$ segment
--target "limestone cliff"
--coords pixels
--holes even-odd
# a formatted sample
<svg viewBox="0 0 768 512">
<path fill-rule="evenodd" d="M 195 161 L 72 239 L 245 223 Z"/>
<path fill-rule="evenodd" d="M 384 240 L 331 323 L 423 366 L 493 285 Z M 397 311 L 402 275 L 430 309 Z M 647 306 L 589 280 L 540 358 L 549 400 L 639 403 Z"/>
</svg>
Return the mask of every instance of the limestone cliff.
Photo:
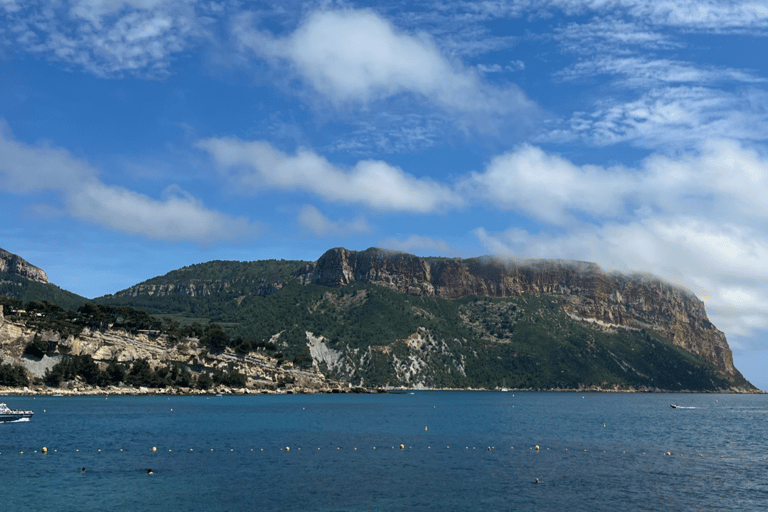
<svg viewBox="0 0 768 512">
<path fill-rule="evenodd" d="M 33 281 L 46 284 L 49 282 L 46 273 L 41 269 L 31 264 L 19 256 L 4 250 L 0 248 L 0 272 L 6 272 L 10 274 L 19 276 L 27 279 Z"/>
<path fill-rule="evenodd" d="M 381 285 L 399 292 L 452 299 L 473 295 L 496 297 L 514 297 L 526 294 L 544 294 L 565 298 L 565 311 L 572 317 L 592 322 L 604 328 L 614 326 L 652 330 L 668 338 L 676 345 L 711 362 L 721 371 L 731 377 L 742 378 L 733 364 L 732 354 L 725 337 L 707 318 L 703 302 L 691 293 L 649 275 L 627 275 L 606 272 L 593 263 L 556 260 L 519 261 L 508 259 L 485 257 L 470 259 L 426 259 L 404 253 L 372 249 L 360 252 L 338 248 L 327 251 L 316 263 L 307 265 L 296 274 L 304 281 L 327 286 L 340 287 L 356 281 Z"/>
<path fill-rule="evenodd" d="M 237 355 L 230 350 L 212 354 L 194 338 L 188 338 L 171 344 L 164 334 L 158 336 L 146 333 L 130 333 L 120 329 L 84 329 L 77 335 L 71 335 L 64 339 L 56 332 L 40 332 L 28 325 L 23 316 L 16 315 L 6 316 L 0 304 L 0 358 L 4 363 L 23 366 L 32 377 L 40 378 L 63 358 L 62 354 L 81 355 L 90 355 L 103 370 L 111 360 L 129 366 L 139 360 L 146 360 L 152 369 L 176 364 L 188 369 L 196 375 L 218 371 L 237 371 L 246 377 L 246 386 L 236 392 L 346 392 L 351 390 L 351 386 L 328 379 L 315 368 L 307 370 L 296 368 L 289 362 L 279 362 L 265 354 L 258 352 Z M 37 337 L 56 343 L 57 349 L 40 360 L 23 355 L 25 346 Z M 90 393 L 100 391 L 79 381 L 65 383 L 60 392 L 79 392 Z M 112 387 L 107 392 L 130 394 L 149 391 L 128 386 Z M 37 384 L 31 389 L 27 388 L 24 392 L 50 393 L 58 390 Z M 224 387 L 220 386 L 214 391 L 229 392 Z M 197 390 L 181 389 L 186 394 Z M 176 392 L 180 390 L 168 388 L 167 392 Z M 5 389 L 4 391 L 16 392 L 19 390 Z"/>
</svg>

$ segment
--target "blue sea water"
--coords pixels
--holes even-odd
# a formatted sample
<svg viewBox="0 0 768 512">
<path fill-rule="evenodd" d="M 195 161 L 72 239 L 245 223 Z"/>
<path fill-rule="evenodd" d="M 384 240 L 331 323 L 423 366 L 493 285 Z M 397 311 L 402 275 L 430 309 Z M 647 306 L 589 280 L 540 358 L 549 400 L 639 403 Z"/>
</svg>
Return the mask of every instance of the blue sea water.
<svg viewBox="0 0 768 512">
<path fill-rule="evenodd" d="M 413 394 L 186 397 L 1 397 L 11 408 L 35 411 L 30 422 L 0 424 L 0 509 L 10 511 L 255 511 L 333 511 L 544 510 L 595 511 L 634 510 L 768 510 L 768 395 L 548 393 L 518 392 L 417 392 Z M 685 408 L 671 409 L 670 403 L 678 403 Z"/>
</svg>

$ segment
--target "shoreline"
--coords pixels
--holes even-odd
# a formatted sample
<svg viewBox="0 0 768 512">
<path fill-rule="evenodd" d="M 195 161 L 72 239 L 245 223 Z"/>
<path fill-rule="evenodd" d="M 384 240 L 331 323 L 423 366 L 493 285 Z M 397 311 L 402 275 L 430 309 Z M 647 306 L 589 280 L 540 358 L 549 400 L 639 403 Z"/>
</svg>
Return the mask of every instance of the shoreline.
<svg viewBox="0 0 768 512">
<path fill-rule="evenodd" d="M 201 390 L 170 388 L 133 388 L 121 387 L 74 389 L 46 388 L 45 389 L 4 387 L 0 389 L 0 397 L 9 396 L 57 397 L 86 396 L 191 396 L 242 395 L 292 395 L 331 394 L 400 394 L 425 391 L 503 392 L 499 389 L 477 388 L 428 388 L 424 387 L 410 388 L 399 387 L 395 388 L 368 388 L 351 386 L 347 388 L 331 388 L 322 390 L 314 388 L 297 388 L 291 389 L 233 388 L 221 387 L 213 389 Z M 546 392 L 551 393 L 576 393 L 675 394 L 756 395 L 768 393 L 760 389 L 750 390 L 737 389 L 719 390 L 680 390 L 592 388 L 561 389 L 557 388 L 510 388 L 505 392 L 512 393 Z"/>
</svg>

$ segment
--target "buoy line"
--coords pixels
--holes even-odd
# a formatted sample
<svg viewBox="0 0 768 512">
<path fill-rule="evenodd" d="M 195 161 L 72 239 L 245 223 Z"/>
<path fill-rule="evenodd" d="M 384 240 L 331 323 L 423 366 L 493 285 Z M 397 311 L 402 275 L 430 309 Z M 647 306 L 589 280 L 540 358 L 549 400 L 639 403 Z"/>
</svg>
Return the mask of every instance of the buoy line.
<svg viewBox="0 0 768 512">
<path fill-rule="evenodd" d="M 94 453 L 103 456 L 112 453 L 128 454 L 143 451 L 135 448 L 120 448 L 114 447 L 110 449 L 96 448 L 74 448 L 70 450 L 60 451 L 56 448 L 45 446 L 37 448 L 30 448 L 2 451 L 0 455 L 6 457 L 14 453 L 21 456 L 37 454 L 52 457 L 69 453 L 83 454 Z M 657 454 L 663 457 L 678 458 L 686 458 L 700 460 L 729 462 L 735 460 L 744 460 L 763 461 L 768 459 L 764 454 L 746 455 L 742 454 L 729 456 L 721 453 L 708 454 L 700 450 L 684 451 L 677 452 L 673 449 L 663 449 L 656 451 L 650 451 L 652 455 Z M 191 454 L 200 453 L 261 453 L 273 451 L 268 447 L 230 447 L 182 448 L 174 447 L 161 449 L 156 446 L 144 448 L 145 453 L 150 452 L 154 457 L 164 453 L 175 455 L 174 452 Z M 583 449 L 568 447 L 544 447 L 537 444 L 529 447 L 529 451 L 517 452 L 541 455 L 547 452 L 569 454 L 577 453 L 590 454 L 598 453 L 634 457 L 647 456 L 649 451 L 603 450 L 593 448 Z M 444 450 L 452 450 L 451 445 L 445 445 L 442 449 L 438 447 L 434 451 L 432 444 L 414 445 L 403 443 L 398 443 L 390 446 L 372 446 L 368 449 L 375 451 L 382 448 L 401 451 L 418 450 L 431 450 L 438 453 Z M 337 451 L 357 452 L 366 451 L 366 447 L 339 445 L 334 445 Z M 286 445 L 274 449 L 281 452 L 287 453 L 301 451 L 302 447 Z M 476 446 L 466 445 L 460 448 L 465 451 L 476 450 Z M 484 450 L 486 453 L 495 451 L 497 446 L 486 446 Z M 321 451 L 322 447 L 312 448 L 308 451 Z M 510 451 L 515 450 L 515 446 L 510 446 Z"/>
</svg>

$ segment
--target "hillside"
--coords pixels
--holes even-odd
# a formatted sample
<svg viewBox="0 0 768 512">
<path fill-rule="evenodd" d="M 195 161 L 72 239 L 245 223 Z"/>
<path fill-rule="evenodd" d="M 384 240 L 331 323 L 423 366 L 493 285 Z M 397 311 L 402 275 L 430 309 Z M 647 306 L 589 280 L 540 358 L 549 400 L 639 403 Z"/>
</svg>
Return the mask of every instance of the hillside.
<svg viewBox="0 0 768 512">
<path fill-rule="evenodd" d="M 454 387 L 509 387 L 531 389 L 600 389 L 750 391 L 755 389 L 735 370 L 725 336 L 708 321 L 702 302 L 690 293 L 649 276 L 610 274 L 589 263 L 554 261 L 518 262 L 490 258 L 462 259 L 426 258 L 375 249 L 359 252 L 331 249 L 316 262 L 282 261 L 250 262 L 214 262 L 186 267 L 97 300 L 101 304 L 137 306 L 173 322 L 220 322 L 228 335 L 225 343 L 241 353 L 272 340 L 287 359 L 301 366 L 316 366 L 330 377 L 364 386 Z"/>
<path fill-rule="evenodd" d="M 67 309 L 75 309 L 86 302 L 86 298 L 80 296 L 62 289 L 50 283 L 46 273 L 41 269 L 31 264 L 21 257 L 0 248 L 0 296 L 9 297 L 23 302 L 36 301 L 49 301 Z"/>
<path fill-rule="evenodd" d="M 4 392 L 67 393 L 90 393 L 103 392 L 124 394 L 147 393 L 153 389 L 168 393 L 251 392 L 339 392 L 362 391 L 327 378 L 315 368 L 298 368 L 284 358 L 272 344 L 238 355 L 214 341 L 224 333 L 218 327 L 193 325 L 185 328 L 170 328 L 140 309 L 86 304 L 73 313 L 46 302 L 31 302 L 18 309 L 18 301 L 0 296 L 0 387 Z"/>
</svg>

